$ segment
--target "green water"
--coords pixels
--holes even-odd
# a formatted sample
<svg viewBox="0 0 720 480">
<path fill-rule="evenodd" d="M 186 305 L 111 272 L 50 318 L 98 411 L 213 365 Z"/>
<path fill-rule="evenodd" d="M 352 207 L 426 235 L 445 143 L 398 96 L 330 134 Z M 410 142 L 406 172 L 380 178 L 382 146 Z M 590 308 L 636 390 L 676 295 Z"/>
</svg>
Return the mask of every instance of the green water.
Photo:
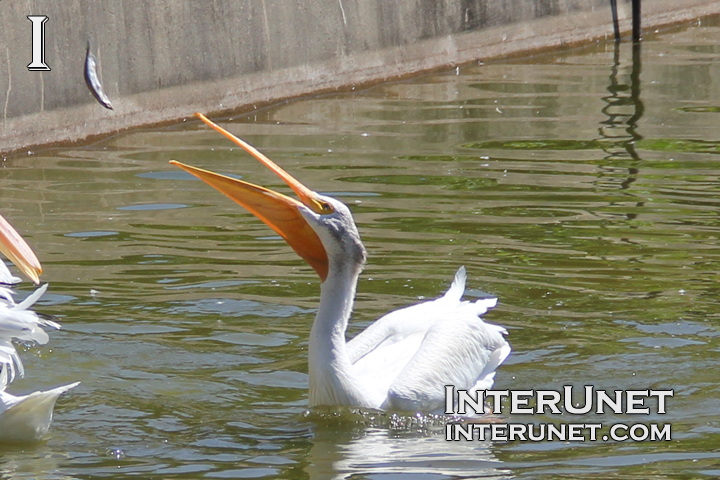
<svg viewBox="0 0 720 480">
<path fill-rule="evenodd" d="M 37 309 L 60 318 L 64 330 L 51 333 L 51 344 L 23 351 L 28 377 L 12 385 L 16 394 L 80 380 L 82 385 L 60 399 L 50 437 L 43 444 L 0 448 L 0 478 L 341 478 L 364 479 L 535 478 L 705 478 L 720 476 L 720 304 L 718 299 L 720 172 L 720 21 L 647 35 L 640 53 L 624 42 L 617 53 L 611 44 L 475 65 L 347 93 L 297 100 L 254 112 L 216 120 L 266 153 L 311 188 L 337 197 L 351 206 L 370 257 L 361 281 L 350 336 L 389 310 L 442 294 L 460 264 L 468 267 L 468 298 L 491 292 L 501 303 L 485 319 L 507 327 L 513 352 L 496 376 L 496 389 L 560 389 L 564 385 L 592 385 L 601 389 L 674 389 L 665 415 L 642 416 L 593 415 L 532 418 L 502 414 L 500 421 L 671 423 L 671 442 L 445 442 L 442 429 L 403 419 L 322 412 L 307 415 L 307 341 L 319 295 L 318 277 L 267 227 L 226 198 L 166 163 L 171 159 L 241 176 L 248 181 L 287 192 L 279 180 L 194 118 L 167 128 L 139 130 L 112 136 L 91 145 L 36 150 L 7 157 L 2 164 L 1 211 L 37 250 L 51 288 Z"/>
</svg>

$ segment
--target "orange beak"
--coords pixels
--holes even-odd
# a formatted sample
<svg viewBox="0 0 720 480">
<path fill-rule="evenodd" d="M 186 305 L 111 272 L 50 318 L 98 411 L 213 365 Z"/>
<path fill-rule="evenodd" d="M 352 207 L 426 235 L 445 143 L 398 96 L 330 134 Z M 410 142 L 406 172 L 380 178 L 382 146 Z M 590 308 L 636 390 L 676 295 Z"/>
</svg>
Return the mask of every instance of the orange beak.
<svg viewBox="0 0 720 480">
<path fill-rule="evenodd" d="M 30 247 L 15 229 L 0 215 L 0 251 L 10 260 L 27 276 L 36 284 L 39 284 L 39 277 L 42 272 L 42 268 L 38 259 Z"/>
<path fill-rule="evenodd" d="M 170 162 L 197 177 L 241 205 L 279 234 L 317 273 L 323 282 L 327 277 L 328 271 L 328 259 L 326 251 L 318 236 L 299 211 L 303 204 L 317 213 L 332 213 L 333 209 L 331 205 L 324 201 L 313 191 L 306 187 L 253 147 L 207 119 L 201 114 L 195 114 L 212 128 L 221 133 L 259 160 L 285 181 L 300 197 L 301 202 L 269 189 L 226 176 L 180 163 L 174 160 Z"/>
</svg>

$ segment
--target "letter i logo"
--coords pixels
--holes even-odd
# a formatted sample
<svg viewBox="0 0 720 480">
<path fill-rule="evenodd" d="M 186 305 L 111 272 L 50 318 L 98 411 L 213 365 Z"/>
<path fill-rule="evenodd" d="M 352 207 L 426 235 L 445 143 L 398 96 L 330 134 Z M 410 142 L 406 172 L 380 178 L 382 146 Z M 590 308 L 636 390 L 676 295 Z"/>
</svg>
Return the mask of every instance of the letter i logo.
<svg viewBox="0 0 720 480">
<path fill-rule="evenodd" d="M 26 67 L 31 71 L 51 71 L 50 67 L 45 62 L 45 24 L 49 18 L 44 15 L 31 15 L 26 17 L 32 22 L 32 62 Z"/>
</svg>

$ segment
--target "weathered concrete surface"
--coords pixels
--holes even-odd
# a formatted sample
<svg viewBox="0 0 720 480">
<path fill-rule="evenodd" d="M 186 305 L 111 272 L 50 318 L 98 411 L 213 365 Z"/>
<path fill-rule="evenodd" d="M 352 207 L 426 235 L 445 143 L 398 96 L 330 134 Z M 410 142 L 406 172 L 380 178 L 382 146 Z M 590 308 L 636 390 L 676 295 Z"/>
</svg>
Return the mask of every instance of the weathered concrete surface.
<svg viewBox="0 0 720 480">
<path fill-rule="evenodd" d="M 284 98 L 393 78 L 421 71 L 520 52 L 612 36 L 610 0 L 306 0 L 158 0 L 154 1 L 50 0 L 15 0 L 0 2 L 0 107 L 2 111 L 0 151 L 19 150 L 35 145 L 77 140 L 143 124 L 176 120 L 197 111 L 214 112 L 261 104 Z M 705 0 L 646 0 L 643 5 L 643 26 L 647 28 L 720 13 L 720 2 Z M 105 90 L 115 106 L 115 112 L 104 109 L 90 96 L 82 76 L 87 38 L 92 38 Z M 31 24 L 26 15 L 47 15 L 45 60 L 51 72 L 27 71 L 31 58 Z M 630 31 L 629 0 L 619 0 L 621 30 Z"/>
</svg>

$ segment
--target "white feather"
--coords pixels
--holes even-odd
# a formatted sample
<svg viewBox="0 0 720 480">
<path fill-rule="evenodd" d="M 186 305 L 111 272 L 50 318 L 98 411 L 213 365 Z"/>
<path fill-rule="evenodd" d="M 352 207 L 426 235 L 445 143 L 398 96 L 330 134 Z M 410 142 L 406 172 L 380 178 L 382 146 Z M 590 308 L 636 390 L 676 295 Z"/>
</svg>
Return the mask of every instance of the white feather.
<svg viewBox="0 0 720 480">
<path fill-rule="evenodd" d="M 9 285 L 19 283 L 21 279 L 11 274 L 10 270 L 8 268 L 4 262 L 0 259 L 0 284 L 4 284 Z"/>
<path fill-rule="evenodd" d="M 48 334 L 40 327 L 47 326 L 54 328 L 61 328 L 57 323 L 41 318 L 33 311 L 28 309 L 47 291 L 48 283 L 39 288 L 19 304 L 15 304 L 11 296 L 0 298 L 0 367 L 6 372 L 7 383 L 11 383 L 17 376 L 24 377 L 24 370 L 22 362 L 12 341 L 16 340 L 46 344 L 49 339 Z"/>
<path fill-rule="evenodd" d="M 25 396 L 14 396 L 0 389 L 0 443 L 34 442 L 39 440 L 48 432 L 52 419 L 53 411 L 56 401 L 61 394 L 77 386 L 79 382 L 59 387 L 46 391 L 37 391 Z"/>
</svg>

